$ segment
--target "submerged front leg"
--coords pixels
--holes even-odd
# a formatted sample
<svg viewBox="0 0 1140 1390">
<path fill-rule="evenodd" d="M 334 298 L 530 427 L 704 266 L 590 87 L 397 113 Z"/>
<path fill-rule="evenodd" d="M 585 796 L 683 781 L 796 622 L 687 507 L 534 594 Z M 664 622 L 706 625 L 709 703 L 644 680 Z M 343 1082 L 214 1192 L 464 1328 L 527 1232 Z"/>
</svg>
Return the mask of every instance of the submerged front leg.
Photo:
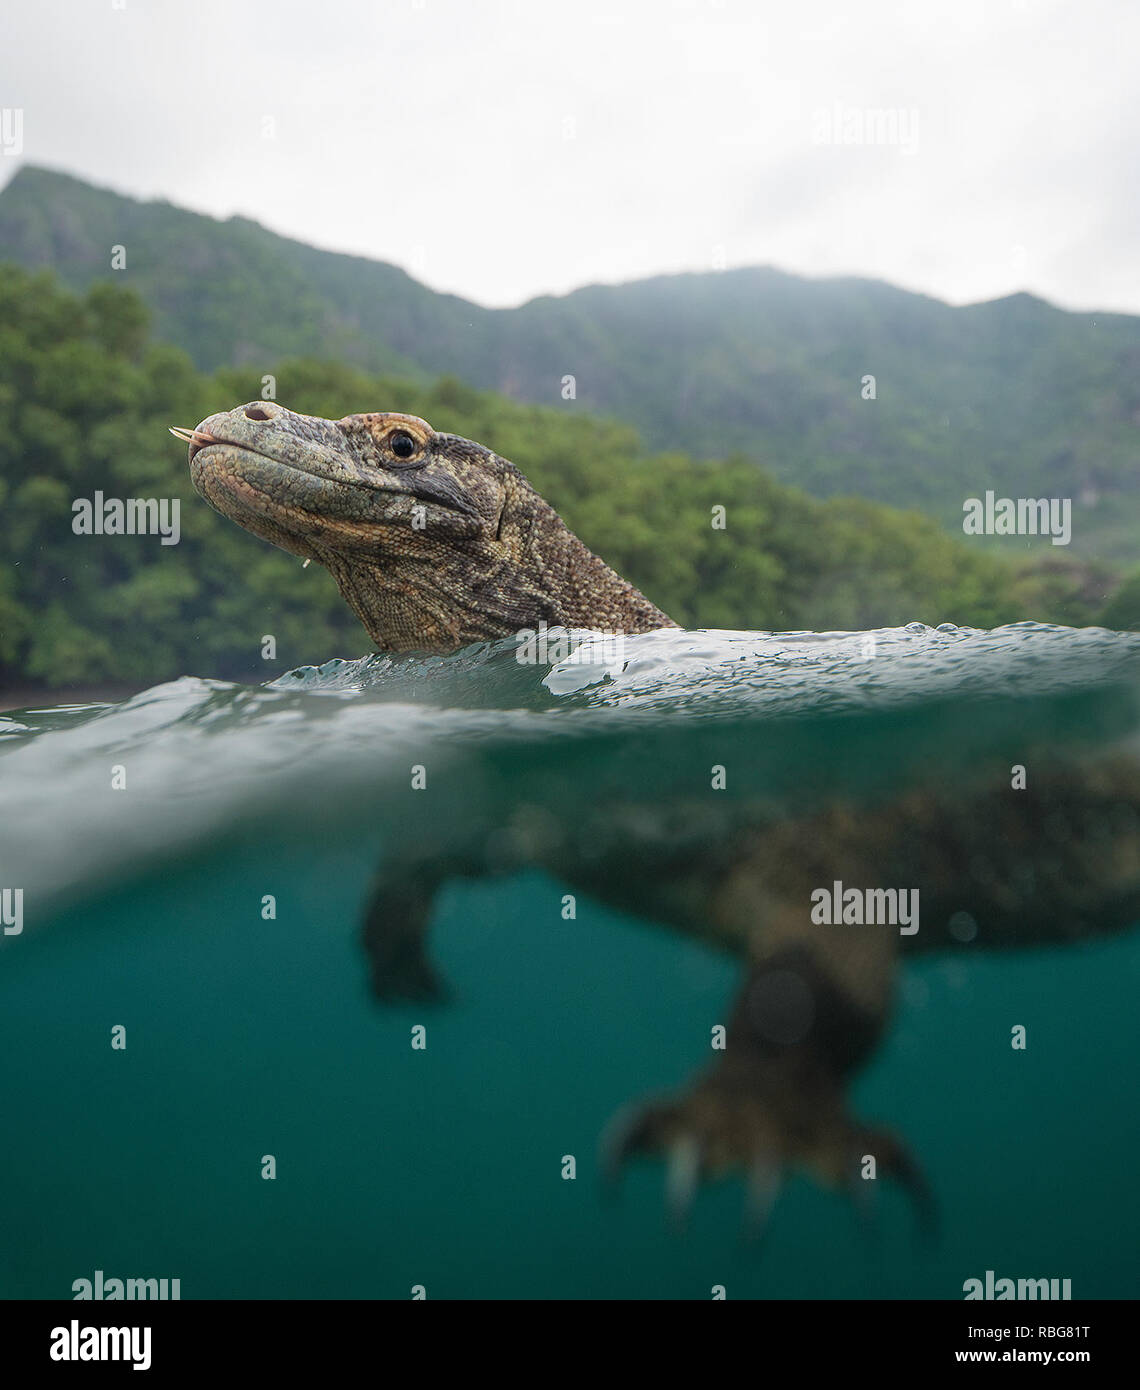
<svg viewBox="0 0 1140 1390">
<path fill-rule="evenodd" d="M 427 953 L 427 934 L 438 890 L 454 873 L 449 863 L 422 861 L 396 871 L 384 870 L 376 876 L 365 907 L 361 928 L 361 939 L 369 967 L 370 988 L 374 998 L 386 1002 L 444 1002 L 448 993 Z"/>
<path fill-rule="evenodd" d="M 471 829 L 462 842 L 430 845 L 420 840 L 415 851 L 400 847 L 391 851 L 374 876 L 362 916 L 360 939 L 368 962 L 371 993 L 382 1002 L 446 1002 L 449 992 L 428 954 L 428 933 L 440 890 L 451 880 L 494 877 L 513 872 L 528 861 L 529 848 L 519 836 L 510 834 L 510 824 Z"/>
</svg>

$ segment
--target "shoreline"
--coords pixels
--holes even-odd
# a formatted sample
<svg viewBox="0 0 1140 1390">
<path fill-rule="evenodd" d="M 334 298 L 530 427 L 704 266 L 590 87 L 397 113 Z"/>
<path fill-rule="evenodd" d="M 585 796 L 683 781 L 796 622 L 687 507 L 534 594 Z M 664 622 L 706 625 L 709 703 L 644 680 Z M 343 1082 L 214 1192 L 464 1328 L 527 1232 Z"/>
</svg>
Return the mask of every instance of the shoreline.
<svg viewBox="0 0 1140 1390">
<path fill-rule="evenodd" d="M 124 683 L 112 682 L 79 683 L 64 687 L 39 687 L 28 685 L 16 685 L 0 689 L 0 714 L 21 709 L 47 709 L 60 706 L 100 703 L 118 703 L 177 677 L 169 677 L 143 682 Z M 259 685 L 277 677 L 257 671 L 234 677 L 218 677 L 238 684 Z"/>
<path fill-rule="evenodd" d="M 61 688 L 48 688 L 16 687 L 0 691 L 0 713 L 23 709 L 43 709 L 64 705 L 99 703 L 115 703 L 131 697 L 147 687 L 143 685 L 96 684 Z"/>
</svg>

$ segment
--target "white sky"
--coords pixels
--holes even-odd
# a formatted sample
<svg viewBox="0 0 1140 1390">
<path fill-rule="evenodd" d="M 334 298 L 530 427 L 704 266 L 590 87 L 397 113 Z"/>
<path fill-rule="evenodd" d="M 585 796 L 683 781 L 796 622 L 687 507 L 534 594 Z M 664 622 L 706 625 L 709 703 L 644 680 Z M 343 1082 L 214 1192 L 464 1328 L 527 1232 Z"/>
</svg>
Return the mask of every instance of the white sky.
<svg viewBox="0 0 1140 1390">
<path fill-rule="evenodd" d="M 112 0 L 5 0 L 0 50 L 0 107 L 23 109 L 23 158 L 141 197 L 159 196 L 217 217 L 240 213 L 306 242 L 398 263 L 433 287 L 498 306 L 591 283 L 718 265 L 769 264 L 808 275 L 864 274 L 961 303 L 1027 289 L 1068 307 L 1140 311 L 1140 4 L 1125 0 L 621 0 Z M 820 112 L 838 111 L 851 133 L 867 109 L 903 112 L 900 132 L 917 146 L 823 144 Z M 0 184 L 20 161 L 0 155 Z"/>
</svg>

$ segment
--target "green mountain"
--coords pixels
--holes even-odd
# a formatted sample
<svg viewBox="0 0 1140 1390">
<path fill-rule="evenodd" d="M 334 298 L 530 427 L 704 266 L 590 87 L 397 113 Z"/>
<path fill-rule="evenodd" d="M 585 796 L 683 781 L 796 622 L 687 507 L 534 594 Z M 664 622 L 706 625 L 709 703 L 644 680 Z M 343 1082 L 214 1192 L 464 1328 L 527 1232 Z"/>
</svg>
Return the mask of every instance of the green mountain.
<svg viewBox="0 0 1140 1390">
<path fill-rule="evenodd" d="M 146 306 L 120 283 L 94 285 L 82 298 L 60 287 L 53 274 L 0 265 L 0 696 L 7 689 L 112 682 L 146 684 L 188 673 L 263 679 L 300 663 L 362 653 L 370 645 L 326 572 L 260 542 L 212 511 L 191 487 L 185 447 L 166 433 L 171 422 L 186 424 L 259 395 L 263 369 L 273 371 L 285 399 L 302 412 L 338 418 L 369 402 L 387 401 L 464 436 L 488 440 L 518 464 L 584 540 L 685 626 L 849 630 L 917 620 L 987 626 L 1026 617 L 1085 625 L 1094 621 L 1117 585 L 1098 565 L 1058 562 L 1053 554 L 1013 565 L 945 532 L 930 518 L 859 499 L 814 499 L 743 458 L 704 464 L 678 452 L 647 454 L 630 426 L 508 400 L 447 378 L 423 384 L 308 358 L 200 373 L 180 349 L 148 339 Z M 74 528 L 76 503 L 99 492 L 110 498 L 164 498 L 181 513 L 178 543 L 167 546 L 154 536 L 84 534 Z M 1116 606 L 1135 613 L 1136 591 L 1124 586 Z"/>
<path fill-rule="evenodd" d="M 678 275 L 534 300 L 516 309 L 491 310 L 430 290 L 389 264 L 316 250 L 237 217 L 222 222 L 159 202 L 140 202 L 51 171 L 24 166 L 0 193 L 0 257 L 28 268 L 50 267 L 75 290 L 107 277 L 138 290 L 152 311 L 156 336 L 182 346 L 203 371 L 226 365 L 268 369 L 283 357 L 304 354 L 422 383 L 443 373 L 503 395 L 573 413 L 613 416 L 633 424 L 650 447 L 715 459 L 739 452 L 818 497 L 844 493 L 925 511 L 960 534 L 963 500 L 992 489 L 1000 496 L 1073 498 L 1073 552 L 1134 565 L 1140 513 L 1140 317 L 1071 313 L 1024 294 L 963 309 L 860 278 L 811 281 L 766 268 Z M 991 541 L 998 550 L 1057 554 L 1047 541 Z M 126 248 L 126 269 L 110 271 L 112 246 Z M 574 377 L 575 398 L 563 400 L 563 381 Z M 864 399 L 866 376 L 874 376 L 875 399 Z"/>
</svg>

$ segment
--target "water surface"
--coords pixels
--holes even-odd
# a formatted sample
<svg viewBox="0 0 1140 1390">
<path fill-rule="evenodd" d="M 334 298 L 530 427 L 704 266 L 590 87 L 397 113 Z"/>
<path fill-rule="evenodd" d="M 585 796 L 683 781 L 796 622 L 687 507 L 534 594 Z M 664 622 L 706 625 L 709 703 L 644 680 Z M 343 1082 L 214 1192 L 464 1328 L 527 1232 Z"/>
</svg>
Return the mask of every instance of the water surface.
<svg viewBox="0 0 1140 1390">
<path fill-rule="evenodd" d="M 188 677 L 118 703 L 11 711 L 0 719 L 0 888 L 23 888 L 24 933 L 0 939 L 1 1296 L 66 1297 L 78 1277 L 180 1277 L 183 1297 L 409 1297 L 418 1284 L 432 1297 L 708 1297 L 718 1283 L 733 1297 L 959 1297 L 967 1277 L 1070 1277 L 1075 1298 L 1137 1296 L 1135 994 L 1140 981 L 1140 932 L 1072 946 L 997 954 L 961 947 L 908 961 L 888 1038 L 853 1092 L 858 1113 L 901 1129 L 924 1161 L 944 1215 L 939 1242 L 921 1249 L 903 1196 L 882 1190 L 879 1238 L 869 1242 L 844 1199 L 799 1176 L 787 1185 L 762 1251 L 741 1242 L 742 1186 L 730 1178 L 701 1193 L 684 1236 L 666 1224 L 659 1164 L 632 1170 L 617 1203 L 602 1197 L 596 1142 L 611 1115 L 633 1097 L 677 1086 L 708 1059 L 709 1027 L 726 1019 L 741 963 L 614 906 L 579 898 L 576 921 L 562 918 L 563 885 L 537 865 L 445 887 L 433 915 L 432 952 L 454 995 L 449 1007 L 375 1004 L 356 933 L 377 865 L 450 848 L 533 814 L 588 825 L 614 803 L 699 808 L 692 833 L 706 833 L 757 800 L 788 816 L 836 795 L 870 803 L 917 779 L 951 788 L 981 761 L 1035 747 L 1092 753 L 1135 733 L 1140 643 L 1131 636 L 1021 624 L 991 633 L 914 626 L 868 634 L 662 633 L 628 639 L 618 665 L 519 664 L 513 642 L 475 646 L 453 657 L 337 660 L 253 688 Z M 1028 1051 L 1008 1048 L 1012 1022 L 1031 1027 Z M 261 1179 L 263 1155 L 276 1157 L 277 1179 Z M 578 1178 L 562 1180 L 563 1156 L 576 1156 Z M 712 767 L 728 770 L 724 791 L 711 790 Z M 423 1024 L 428 1048 L 411 1048 L 412 1028 Z M 126 1028 L 126 1050 L 111 1049 L 114 1026 Z"/>
</svg>

